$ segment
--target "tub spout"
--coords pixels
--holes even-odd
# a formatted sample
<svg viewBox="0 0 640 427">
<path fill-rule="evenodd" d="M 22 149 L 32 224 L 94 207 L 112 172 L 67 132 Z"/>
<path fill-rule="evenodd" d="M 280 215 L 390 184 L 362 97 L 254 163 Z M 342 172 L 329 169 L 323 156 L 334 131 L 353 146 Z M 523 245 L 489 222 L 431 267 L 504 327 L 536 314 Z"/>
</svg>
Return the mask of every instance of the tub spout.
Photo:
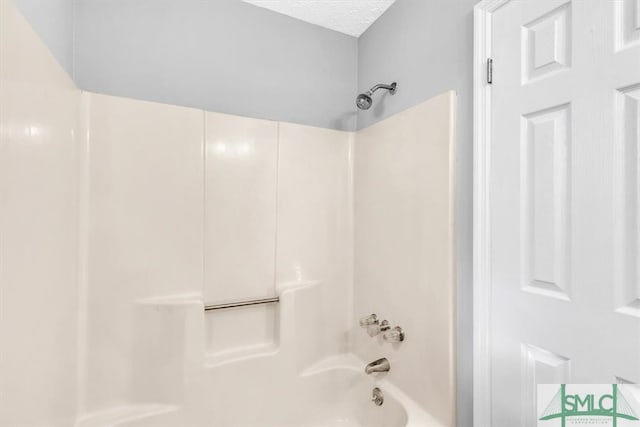
<svg viewBox="0 0 640 427">
<path fill-rule="evenodd" d="M 371 373 L 388 372 L 390 369 L 390 364 L 387 358 L 382 358 L 368 364 L 365 368 L 365 373 L 368 375 L 373 374 Z"/>
</svg>

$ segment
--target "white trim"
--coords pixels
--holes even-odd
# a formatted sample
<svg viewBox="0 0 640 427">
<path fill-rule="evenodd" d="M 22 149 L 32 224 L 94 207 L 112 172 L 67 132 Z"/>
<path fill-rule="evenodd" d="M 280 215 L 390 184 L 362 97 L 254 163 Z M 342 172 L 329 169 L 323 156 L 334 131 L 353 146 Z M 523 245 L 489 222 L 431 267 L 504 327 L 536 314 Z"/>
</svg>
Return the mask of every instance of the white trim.
<svg viewBox="0 0 640 427">
<path fill-rule="evenodd" d="M 487 59 L 491 57 L 492 33 L 491 21 L 493 12 L 511 0 L 484 0 L 476 5 L 474 12 L 475 21 L 474 34 L 474 212 L 473 216 L 474 236 L 473 260 L 474 270 L 473 276 L 474 332 L 474 364 L 473 368 L 474 386 L 474 425 L 485 427 L 492 426 L 491 401 L 491 368 L 490 345 L 491 305 L 490 257 L 491 237 L 490 223 L 491 129 L 491 86 L 486 81 Z"/>
</svg>

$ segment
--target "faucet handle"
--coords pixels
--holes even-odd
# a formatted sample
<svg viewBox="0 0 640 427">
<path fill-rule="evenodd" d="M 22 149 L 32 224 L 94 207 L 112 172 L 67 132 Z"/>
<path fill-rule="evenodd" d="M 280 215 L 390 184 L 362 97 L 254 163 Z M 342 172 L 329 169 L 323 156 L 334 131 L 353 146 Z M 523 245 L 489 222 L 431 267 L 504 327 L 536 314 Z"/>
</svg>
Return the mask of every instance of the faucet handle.
<svg viewBox="0 0 640 427">
<path fill-rule="evenodd" d="M 361 318 L 359 322 L 360 326 L 361 327 L 366 328 L 370 326 L 377 325 L 380 323 L 376 314 L 371 314 L 371 315 Z"/>
<path fill-rule="evenodd" d="M 404 341 L 405 337 L 405 335 L 401 327 L 397 326 L 390 330 L 387 330 L 383 335 L 383 339 L 387 342 L 396 343 Z"/>
<path fill-rule="evenodd" d="M 372 325 L 367 328 L 367 332 L 371 338 L 383 332 L 387 332 L 390 328 L 389 323 L 387 320 L 383 320 L 378 323 L 379 324 Z"/>
</svg>

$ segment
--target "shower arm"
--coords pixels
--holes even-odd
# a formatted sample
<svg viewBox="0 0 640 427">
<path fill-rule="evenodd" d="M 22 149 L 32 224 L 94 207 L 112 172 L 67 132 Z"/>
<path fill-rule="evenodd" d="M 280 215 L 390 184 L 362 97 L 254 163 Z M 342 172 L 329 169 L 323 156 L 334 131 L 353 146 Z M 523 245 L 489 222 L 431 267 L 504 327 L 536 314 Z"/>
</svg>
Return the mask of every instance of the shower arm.
<svg viewBox="0 0 640 427">
<path fill-rule="evenodd" d="M 370 96 L 379 89 L 384 89 L 389 90 L 391 94 L 395 94 L 397 85 L 395 82 L 390 85 L 384 84 L 378 84 L 373 87 L 367 92 Z"/>
</svg>

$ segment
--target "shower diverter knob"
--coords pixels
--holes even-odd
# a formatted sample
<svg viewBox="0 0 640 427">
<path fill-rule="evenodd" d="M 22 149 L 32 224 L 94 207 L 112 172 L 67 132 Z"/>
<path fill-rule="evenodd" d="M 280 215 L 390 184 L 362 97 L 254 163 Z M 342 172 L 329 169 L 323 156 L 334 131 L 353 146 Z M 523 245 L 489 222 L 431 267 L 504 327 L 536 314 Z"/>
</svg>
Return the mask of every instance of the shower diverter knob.
<svg viewBox="0 0 640 427">
<path fill-rule="evenodd" d="M 371 314 L 371 315 L 364 317 L 360 319 L 359 323 L 361 328 L 366 328 L 370 326 L 377 325 L 380 323 L 376 314 Z"/>
<path fill-rule="evenodd" d="M 383 332 L 384 333 L 390 329 L 389 322 L 386 320 L 382 320 L 378 324 L 369 326 L 367 329 L 367 332 L 371 338 Z"/>
<path fill-rule="evenodd" d="M 398 343 L 404 341 L 405 337 L 404 331 L 403 331 L 401 327 L 394 327 L 393 329 L 385 331 L 383 335 L 383 337 L 384 341 L 394 343 Z"/>
</svg>

